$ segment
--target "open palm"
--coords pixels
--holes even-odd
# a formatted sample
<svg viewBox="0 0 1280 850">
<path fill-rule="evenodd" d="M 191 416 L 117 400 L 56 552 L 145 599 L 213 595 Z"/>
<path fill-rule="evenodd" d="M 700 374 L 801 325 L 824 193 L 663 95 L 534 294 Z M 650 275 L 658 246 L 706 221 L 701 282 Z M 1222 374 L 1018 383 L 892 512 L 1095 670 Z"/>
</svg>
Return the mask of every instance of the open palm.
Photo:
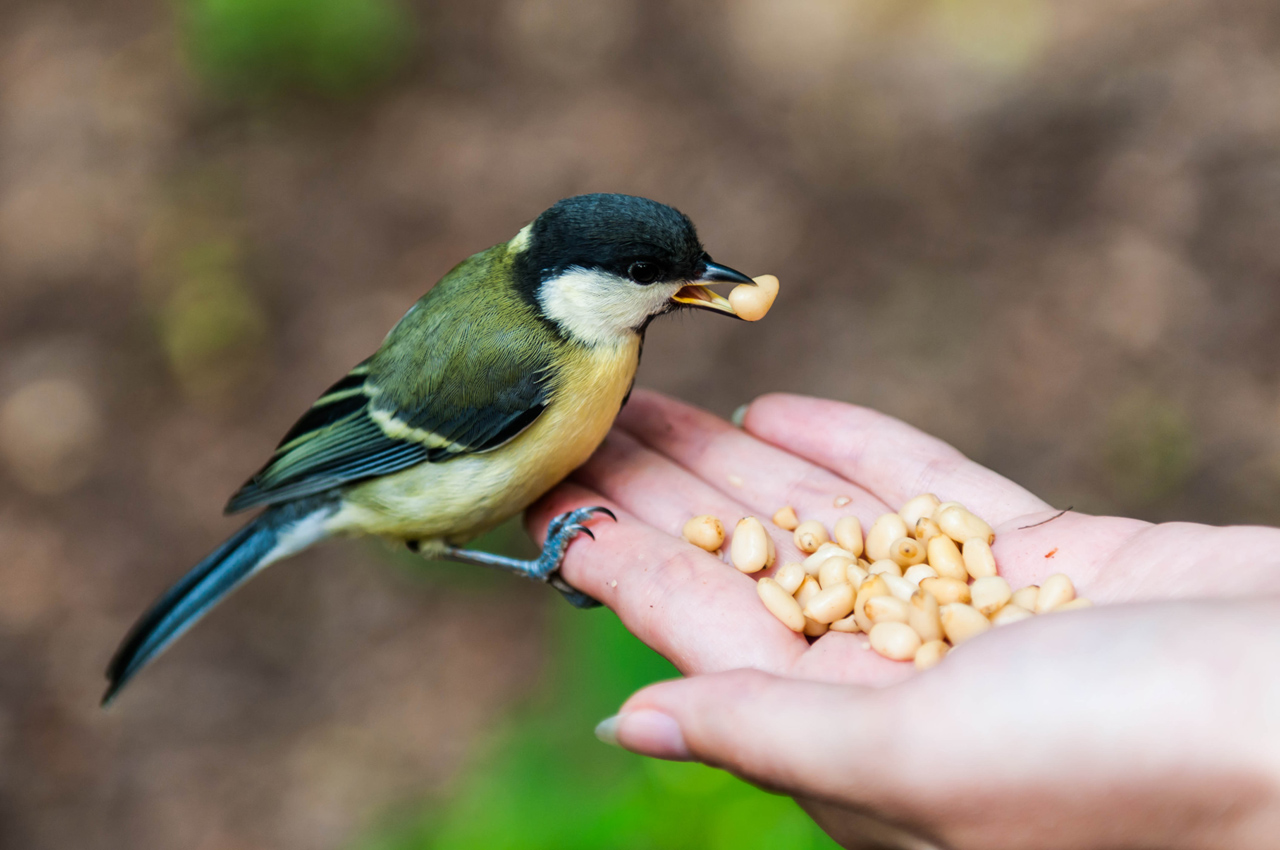
<svg viewBox="0 0 1280 850">
<path fill-rule="evenodd" d="M 778 623 L 760 604 L 753 583 L 773 571 L 747 576 L 680 539 L 682 525 L 694 514 L 716 514 L 730 530 L 743 515 L 762 517 L 778 548 L 778 564 L 804 559 L 787 532 L 766 521 L 779 507 L 793 505 L 801 519 L 820 519 L 829 529 L 841 515 L 856 514 L 865 527 L 919 492 L 961 502 L 991 523 L 997 535 L 993 548 L 1000 571 L 1016 589 L 1062 571 L 1072 577 L 1080 591 L 1100 604 L 1234 595 L 1262 589 L 1280 590 L 1280 573 L 1266 557 L 1280 536 L 1272 529 L 1214 529 L 1179 523 L 1156 525 L 1132 519 L 1066 514 L 1056 518 L 1057 509 L 1003 477 L 972 462 L 948 445 L 884 414 L 842 403 L 791 395 L 766 395 L 750 405 L 741 430 L 709 413 L 655 393 L 638 390 L 607 440 L 583 469 L 530 513 L 530 524 L 540 533 L 550 516 L 580 505 L 603 504 L 615 510 L 620 522 L 596 527 L 597 540 L 574 545 L 563 569 L 567 581 L 612 607 L 635 634 L 673 662 L 686 675 L 746 667 L 822 680 L 881 685 L 912 674 L 911 665 L 888 661 L 862 649 L 866 637 L 831 631 L 812 643 Z M 1225 560 L 1235 564 L 1229 572 L 1215 568 Z M 852 500 L 836 508 L 840 495 Z"/>
<path fill-rule="evenodd" d="M 1117 847 L 1265 847 L 1280 824 L 1280 804 L 1267 788 L 1280 787 L 1280 743 L 1264 707 L 1280 703 L 1280 680 L 1274 659 L 1280 656 L 1280 530 L 1256 527 L 1221 528 L 1065 513 L 899 420 L 864 408 L 792 395 L 766 395 L 749 406 L 742 430 L 703 411 L 651 392 L 637 392 L 594 458 L 528 514 L 535 535 L 555 513 L 586 505 L 607 505 L 620 521 L 595 525 L 596 539 L 575 542 L 563 567 L 566 580 L 611 607 L 631 631 L 693 678 L 651 686 L 632 697 L 619 715 L 618 738 L 629 749 L 669 758 L 696 758 L 793 795 L 838 840 L 850 847 L 1065 848 Z M 962 503 L 993 524 L 998 568 L 1015 589 L 1063 571 L 1100 607 L 1003 626 L 972 640 L 926 674 L 868 651 L 864 636 L 830 631 L 813 642 L 789 630 L 762 607 L 751 577 L 679 538 L 684 521 L 697 514 L 718 515 L 730 529 L 741 516 L 769 517 L 784 504 L 830 528 L 841 515 L 856 514 L 865 526 L 922 491 Z M 778 564 L 801 559 L 791 534 L 764 521 L 778 548 Z"/>
</svg>

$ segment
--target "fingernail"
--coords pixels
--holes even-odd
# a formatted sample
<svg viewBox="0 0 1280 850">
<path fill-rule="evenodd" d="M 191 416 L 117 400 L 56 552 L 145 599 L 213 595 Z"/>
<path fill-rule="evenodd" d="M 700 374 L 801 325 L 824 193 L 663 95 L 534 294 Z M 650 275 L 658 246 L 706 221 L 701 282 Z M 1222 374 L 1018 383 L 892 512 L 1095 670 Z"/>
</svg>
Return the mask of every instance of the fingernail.
<svg viewBox="0 0 1280 850">
<path fill-rule="evenodd" d="M 594 732 L 596 737 L 602 742 L 611 746 L 620 747 L 618 740 L 617 733 L 621 720 L 622 715 L 613 715 L 599 722 L 595 728 Z"/>
<path fill-rule="evenodd" d="M 746 414 L 750 405 L 747 403 L 736 408 L 731 416 L 731 421 L 734 426 L 741 428 L 743 425 Z"/>
<path fill-rule="evenodd" d="M 691 756 L 679 726 L 673 718 L 661 712 L 644 709 L 612 716 L 600 722 L 595 729 L 596 738 L 607 744 L 652 757 L 670 760 L 690 760 Z"/>
</svg>

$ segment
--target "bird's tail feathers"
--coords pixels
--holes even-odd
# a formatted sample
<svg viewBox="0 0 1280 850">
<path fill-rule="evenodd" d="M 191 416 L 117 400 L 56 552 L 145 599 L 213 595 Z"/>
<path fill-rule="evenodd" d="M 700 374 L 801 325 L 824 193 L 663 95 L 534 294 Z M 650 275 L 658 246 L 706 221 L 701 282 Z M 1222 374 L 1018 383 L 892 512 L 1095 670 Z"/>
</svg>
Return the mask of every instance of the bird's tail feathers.
<svg viewBox="0 0 1280 850">
<path fill-rule="evenodd" d="M 105 707 L 137 673 L 234 590 L 267 565 L 300 551 L 327 536 L 325 521 L 334 511 L 333 504 L 307 500 L 269 508 L 229 538 L 161 596 L 134 625 L 117 650 L 106 671 L 109 686 L 101 701 Z"/>
</svg>

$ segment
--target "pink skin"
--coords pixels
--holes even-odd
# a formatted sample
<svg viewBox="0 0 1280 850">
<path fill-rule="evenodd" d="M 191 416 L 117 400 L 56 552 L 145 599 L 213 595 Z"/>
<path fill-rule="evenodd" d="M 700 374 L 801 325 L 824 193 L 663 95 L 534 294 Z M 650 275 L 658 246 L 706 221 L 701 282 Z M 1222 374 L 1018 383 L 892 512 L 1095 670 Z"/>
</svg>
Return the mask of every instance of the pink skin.
<svg viewBox="0 0 1280 850">
<path fill-rule="evenodd" d="M 608 505 L 620 520 L 592 524 L 597 540 L 574 543 L 563 568 L 566 580 L 610 606 L 631 630 L 691 678 L 646 687 L 622 706 L 614 731 L 622 747 L 657 757 L 701 760 L 795 796 L 823 828 L 848 847 L 1038 848 L 1273 848 L 1280 822 L 1280 530 L 1257 527 L 1225 528 L 1068 514 L 1038 526 L 1056 511 L 1039 498 L 909 425 L 864 408 L 793 395 L 765 395 L 750 406 L 741 430 L 710 414 L 651 392 L 637 391 L 604 445 L 583 468 L 529 511 L 530 529 L 539 537 L 552 515 L 585 505 Z M 710 513 L 732 525 L 749 513 L 760 517 L 778 545 L 778 565 L 803 558 L 788 533 L 767 521 L 784 504 L 831 527 L 839 516 L 855 513 L 865 526 L 921 491 L 961 502 L 994 525 L 999 569 L 1015 589 L 1063 571 L 1100 607 L 1003 626 L 966 644 L 933 670 L 919 675 L 911 664 L 888 661 L 865 648 L 865 636 L 830 632 L 811 644 L 776 621 L 760 604 L 751 577 L 679 539 L 682 526 L 691 515 Z M 832 499 L 844 495 L 853 501 L 837 509 Z"/>
</svg>

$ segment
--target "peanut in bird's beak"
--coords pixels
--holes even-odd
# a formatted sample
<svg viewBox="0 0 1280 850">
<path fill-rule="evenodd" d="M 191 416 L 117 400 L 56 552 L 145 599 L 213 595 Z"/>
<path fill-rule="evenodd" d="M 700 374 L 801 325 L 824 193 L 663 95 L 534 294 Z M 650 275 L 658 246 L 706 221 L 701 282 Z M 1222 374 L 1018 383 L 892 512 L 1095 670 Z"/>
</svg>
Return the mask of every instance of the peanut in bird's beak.
<svg viewBox="0 0 1280 850">
<path fill-rule="evenodd" d="M 755 285 L 754 281 L 744 274 L 728 267 L 715 263 L 708 259 L 704 264 L 698 280 L 687 283 L 673 295 L 671 300 L 679 304 L 723 313 L 737 317 L 736 312 L 728 299 L 709 289 L 707 284 L 725 282 Z"/>
</svg>

